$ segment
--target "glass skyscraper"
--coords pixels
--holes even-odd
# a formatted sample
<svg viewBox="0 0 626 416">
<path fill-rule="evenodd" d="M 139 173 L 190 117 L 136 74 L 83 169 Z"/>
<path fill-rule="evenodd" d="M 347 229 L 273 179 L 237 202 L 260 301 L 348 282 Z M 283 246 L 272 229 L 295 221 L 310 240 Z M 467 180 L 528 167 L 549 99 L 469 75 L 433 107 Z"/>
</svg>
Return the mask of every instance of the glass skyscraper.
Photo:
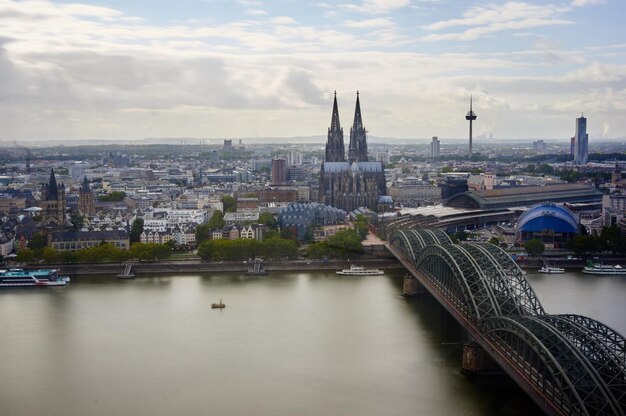
<svg viewBox="0 0 626 416">
<path fill-rule="evenodd" d="M 588 163 L 588 134 L 586 133 L 587 119 L 581 115 L 581 117 L 576 119 L 576 130 L 574 152 L 574 163 L 578 165 L 582 165 Z"/>
</svg>

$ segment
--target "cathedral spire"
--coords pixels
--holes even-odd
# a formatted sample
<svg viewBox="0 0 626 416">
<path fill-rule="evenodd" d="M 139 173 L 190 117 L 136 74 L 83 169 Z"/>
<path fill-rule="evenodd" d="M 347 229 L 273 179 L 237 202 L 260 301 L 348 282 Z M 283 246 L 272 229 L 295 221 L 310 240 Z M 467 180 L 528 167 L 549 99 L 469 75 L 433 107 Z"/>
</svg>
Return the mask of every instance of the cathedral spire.
<svg viewBox="0 0 626 416">
<path fill-rule="evenodd" d="M 357 95 L 355 111 L 353 125 L 353 129 L 355 129 L 363 127 L 360 105 L 359 95 L 359 91 L 357 89 Z"/>
<path fill-rule="evenodd" d="M 51 170 L 49 182 L 47 189 L 47 193 L 46 198 L 48 200 L 57 200 L 58 198 L 58 186 L 56 180 L 56 179 L 53 168 Z"/>
<path fill-rule="evenodd" d="M 81 185 L 80 192 L 89 192 L 91 191 L 89 182 L 86 176 L 87 175 L 85 175 Z"/>
<path fill-rule="evenodd" d="M 330 130 L 333 132 L 336 132 L 341 130 L 339 117 L 338 111 L 337 96 L 336 90 L 334 93 L 334 99 Z"/>
<path fill-rule="evenodd" d="M 359 91 L 357 91 L 357 96 L 353 124 L 350 133 L 350 140 L 348 154 L 350 163 L 356 161 L 360 162 L 368 160 L 367 154 L 366 131 L 363 125 L 360 104 Z"/>
<path fill-rule="evenodd" d="M 328 134 L 325 152 L 325 162 L 345 162 L 345 151 L 343 137 L 343 130 L 341 127 L 339 119 L 337 99 L 335 90 L 334 95 L 333 109 L 332 113 L 331 124 L 328 130 Z"/>
</svg>

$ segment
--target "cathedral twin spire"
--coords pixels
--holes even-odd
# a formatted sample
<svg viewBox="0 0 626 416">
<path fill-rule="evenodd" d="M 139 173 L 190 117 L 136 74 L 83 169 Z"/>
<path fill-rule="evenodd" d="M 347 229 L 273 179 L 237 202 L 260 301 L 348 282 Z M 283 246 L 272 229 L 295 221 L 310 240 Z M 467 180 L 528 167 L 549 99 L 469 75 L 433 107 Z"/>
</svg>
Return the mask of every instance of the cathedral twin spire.
<svg viewBox="0 0 626 416">
<path fill-rule="evenodd" d="M 336 91 L 334 95 L 333 110 L 330 127 L 328 130 L 328 137 L 326 145 L 325 162 L 346 162 L 343 138 L 343 130 L 340 125 L 338 110 Z M 351 163 L 355 161 L 359 162 L 368 160 L 367 154 L 366 131 L 363 125 L 360 106 L 359 93 L 357 90 L 357 97 L 353 125 L 350 131 L 350 141 L 348 151 L 348 161 Z"/>
</svg>

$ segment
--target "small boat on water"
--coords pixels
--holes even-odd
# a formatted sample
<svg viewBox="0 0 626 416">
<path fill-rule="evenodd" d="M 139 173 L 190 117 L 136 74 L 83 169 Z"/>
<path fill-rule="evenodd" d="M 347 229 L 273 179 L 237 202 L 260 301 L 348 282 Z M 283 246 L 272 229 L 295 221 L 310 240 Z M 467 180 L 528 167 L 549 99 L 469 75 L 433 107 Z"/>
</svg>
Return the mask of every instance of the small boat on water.
<svg viewBox="0 0 626 416">
<path fill-rule="evenodd" d="M 4 270 L 0 270 L 0 287 L 22 287 L 35 286 L 39 287 L 44 286 L 63 286 L 70 282 L 70 278 L 67 276 L 59 276 L 59 269 L 48 269 L 30 270 L 13 268 L 15 269 Z"/>
<path fill-rule="evenodd" d="M 374 268 L 366 268 L 362 266 L 351 265 L 349 269 L 344 269 L 336 271 L 336 274 L 341 275 L 361 276 L 378 275 L 383 275 L 384 271 Z"/>
<path fill-rule="evenodd" d="M 619 265 L 610 265 L 594 264 L 589 262 L 585 268 L 581 271 L 586 274 L 605 275 L 626 275 L 626 268 L 624 268 Z"/>
<path fill-rule="evenodd" d="M 565 269 L 557 267 L 545 266 L 544 266 L 539 269 L 539 273 L 552 274 L 556 274 L 565 273 Z"/>
<path fill-rule="evenodd" d="M 221 298 L 219 303 L 212 303 L 211 306 L 212 309 L 221 309 L 226 307 L 226 306 L 222 301 L 222 299 Z"/>
</svg>

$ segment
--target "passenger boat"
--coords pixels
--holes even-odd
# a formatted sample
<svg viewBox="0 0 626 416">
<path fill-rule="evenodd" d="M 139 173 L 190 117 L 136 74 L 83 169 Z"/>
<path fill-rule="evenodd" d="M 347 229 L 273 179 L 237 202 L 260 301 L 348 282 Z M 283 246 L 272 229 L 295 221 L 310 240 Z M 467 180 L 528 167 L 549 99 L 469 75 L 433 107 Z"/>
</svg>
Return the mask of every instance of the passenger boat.
<svg viewBox="0 0 626 416">
<path fill-rule="evenodd" d="M 618 265 L 605 265 L 589 263 L 582 271 L 583 273 L 601 275 L 626 275 L 626 269 Z"/>
<path fill-rule="evenodd" d="M 0 287 L 16 287 L 39 286 L 63 286 L 70 282 L 70 278 L 66 276 L 59 276 L 58 269 L 44 269 L 36 270 L 14 269 L 7 270 L 0 270 Z"/>
<path fill-rule="evenodd" d="M 539 273 L 554 274 L 565 273 L 565 269 L 556 267 L 546 266 L 544 266 L 539 269 Z"/>
<path fill-rule="evenodd" d="M 221 298 L 219 303 L 212 303 L 211 306 L 212 309 L 218 308 L 219 309 L 225 308 L 226 306 L 222 301 L 222 299 Z"/>
<path fill-rule="evenodd" d="M 349 269 L 344 269 L 336 271 L 336 274 L 341 275 L 361 276 L 376 275 L 383 275 L 384 271 L 374 268 L 366 268 L 361 266 L 351 265 Z"/>
</svg>

